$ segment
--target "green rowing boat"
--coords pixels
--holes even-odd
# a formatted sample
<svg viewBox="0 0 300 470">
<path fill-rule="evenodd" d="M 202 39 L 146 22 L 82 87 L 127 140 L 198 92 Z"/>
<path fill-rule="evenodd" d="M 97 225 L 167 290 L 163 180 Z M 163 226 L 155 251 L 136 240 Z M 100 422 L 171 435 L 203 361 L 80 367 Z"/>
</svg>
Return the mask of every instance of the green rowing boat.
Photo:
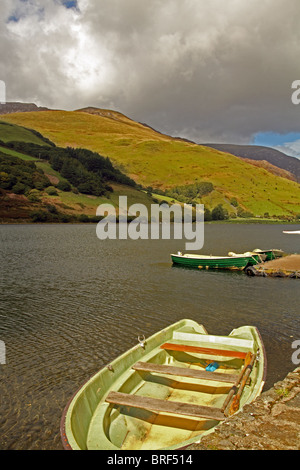
<svg viewBox="0 0 300 470">
<path fill-rule="evenodd" d="M 264 255 L 265 257 L 265 261 L 268 261 L 276 259 L 283 256 L 283 251 L 279 249 L 267 249 L 269 250 L 254 249 L 253 252 L 260 255 Z"/>
<path fill-rule="evenodd" d="M 266 363 L 264 347 L 258 330 L 250 325 L 235 329 L 227 336 L 209 335 L 203 326 L 191 320 L 181 320 L 155 334 L 148 339 L 139 338 L 139 343 L 98 372 L 77 392 L 66 407 L 61 422 L 61 437 L 65 449 L 82 450 L 145 450 L 182 449 L 195 442 L 199 442 L 203 436 L 212 431 L 216 425 L 255 399 L 261 392 L 265 381 Z"/>
<path fill-rule="evenodd" d="M 248 265 L 254 265 L 258 264 L 258 256 L 251 253 L 249 253 L 238 255 L 232 253 L 230 256 L 210 256 L 191 254 L 183 254 L 179 252 L 176 254 L 171 254 L 171 259 L 173 264 L 202 269 L 222 269 L 237 270 L 241 270 L 245 269 Z"/>
<path fill-rule="evenodd" d="M 249 262 L 247 266 L 249 266 L 264 262 L 265 261 L 267 256 L 265 254 L 256 252 L 255 251 L 253 252 L 246 252 L 242 254 L 237 254 L 233 252 L 229 252 L 228 255 L 228 256 L 239 257 L 246 257 L 244 256 L 250 257 Z"/>
</svg>

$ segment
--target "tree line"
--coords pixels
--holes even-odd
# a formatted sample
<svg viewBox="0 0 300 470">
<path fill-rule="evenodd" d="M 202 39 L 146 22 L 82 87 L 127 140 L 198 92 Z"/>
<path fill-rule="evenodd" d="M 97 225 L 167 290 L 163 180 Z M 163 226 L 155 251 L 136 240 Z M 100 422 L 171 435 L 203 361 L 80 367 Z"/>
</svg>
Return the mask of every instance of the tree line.
<svg viewBox="0 0 300 470">
<path fill-rule="evenodd" d="M 0 153 L 0 188 L 10 191 L 17 194 L 23 194 L 27 192 L 31 189 L 43 190 L 44 189 L 51 185 L 49 179 L 44 175 L 43 171 L 37 168 L 34 162 L 25 161 L 19 158 Z"/>
<path fill-rule="evenodd" d="M 31 143 L 23 142 L 11 142 L 5 143 L 0 141 L 0 145 L 13 149 L 19 152 L 39 159 L 48 161 L 53 169 L 57 171 L 75 188 L 82 193 L 96 196 L 100 196 L 112 190 L 108 182 L 114 182 L 134 187 L 138 186 L 134 181 L 114 166 L 108 157 L 104 157 L 87 149 L 69 147 L 65 148 L 57 147 L 53 144 L 51 146 L 47 145 L 43 146 Z M 70 189 L 66 184 L 65 191 Z M 32 162 L 31 167 L 37 169 Z"/>
<path fill-rule="evenodd" d="M 183 203 L 194 203 L 198 199 L 211 193 L 214 189 L 214 183 L 202 181 L 204 182 L 199 182 L 191 184 L 181 186 L 177 186 L 169 189 L 164 190 L 160 189 L 154 189 L 151 187 L 146 188 L 149 194 L 153 192 L 157 194 L 165 196 L 176 200 Z"/>
</svg>

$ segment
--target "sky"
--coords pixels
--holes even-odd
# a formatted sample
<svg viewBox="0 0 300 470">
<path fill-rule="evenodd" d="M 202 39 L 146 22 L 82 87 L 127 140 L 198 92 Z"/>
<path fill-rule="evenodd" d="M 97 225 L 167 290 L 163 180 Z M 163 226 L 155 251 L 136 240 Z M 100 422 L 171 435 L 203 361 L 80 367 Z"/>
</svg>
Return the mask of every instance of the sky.
<svg viewBox="0 0 300 470">
<path fill-rule="evenodd" d="M 0 0 L 0 79 L 6 84 L 6 101 L 32 102 L 55 109 L 75 110 L 87 106 L 92 106 L 120 111 L 134 120 L 148 124 L 161 132 L 190 139 L 198 143 L 228 143 L 265 145 L 280 149 L 289 155 L 300 157 L 300 104 L 292 103 L 292 84 L 300 78 L 300 0 L 39 0 Z"/>
</svg>

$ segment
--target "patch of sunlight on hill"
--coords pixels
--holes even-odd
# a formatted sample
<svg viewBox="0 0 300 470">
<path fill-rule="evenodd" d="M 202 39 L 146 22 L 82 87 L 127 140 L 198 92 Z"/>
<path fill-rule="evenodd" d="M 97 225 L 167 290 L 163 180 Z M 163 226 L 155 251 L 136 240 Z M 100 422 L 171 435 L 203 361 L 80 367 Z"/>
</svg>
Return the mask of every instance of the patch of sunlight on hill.
<svg viewBox="0 0 300 470">
<path fill-rule="evenodd" d="M 4 116 L 0 116 L 1 120 L 0 121 L 0 140 L 4 142 L 15 141 L 21 141 L 29 143 L 32 143 L 40 145 L 47 145 L 41 138 L 36 135 L 29 129 L 24 128 L 20 125 L 16 126 L 11 123 L 7 122 L 9 120 L 5 118 L 9 116 L 7 115 Z"/>
</svg>

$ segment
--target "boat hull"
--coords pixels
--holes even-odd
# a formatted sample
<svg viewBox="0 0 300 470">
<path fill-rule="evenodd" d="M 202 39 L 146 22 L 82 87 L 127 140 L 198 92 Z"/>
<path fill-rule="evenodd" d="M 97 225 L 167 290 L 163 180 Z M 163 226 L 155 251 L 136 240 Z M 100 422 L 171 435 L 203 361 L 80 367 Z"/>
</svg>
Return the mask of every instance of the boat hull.
<svg viewBox="0 0 300 470">
<path fill-rule="evenodd" d="M 182 320 L 152 336 L 141 344 L 138 344 L 95 375 L 78 391 L 67 406 L 63 415 L 61 425 L 62 442 L 66 449 L 83 450 L 147 450 L 180 449 L 200 440 L 202 436 L 212 431 L 220 420 L 220 407 L 243 364 L 241 356 L 235 357 L 237 348 L 244 356 L 248 350 L 255 352 L 260 349 L 260 359 L 253 368 L 250 382 L 241 399 L 241 407 L 255 399 L 261 392 L 265 381 L 266 363 L 263 343 L 256 328 L 247 326 L 235 329 L 226 337 L 208 335 L 204 327 L 191 320 Z M 206 364 L 211 362 L 212 353 L 214 361 L 218 361 L 219 372 L 210 372 L 213 376 L 213 382 L 202 378 Z M 229 380 L 230 375 L 232 384 L 223 382 Z M 202 377 L 195 379 L 195 373 Z M 145 408 L 139 402 L 146 403 Z"/>
<path fill-rule="evenodd" d="M 265 256 L 265 261 L 270 261 L 278 258 L 283 256 L 283 254 L 282 250 L 277 249 L 273 249 L 263 250 L 258 249 L 254 250 L 255 253 L 260 254 Z"/>
<path fill-rule="evenodd" d="M 248 265 L 254 265 L 258 264 L 258 260 L 256 256 L 229 256 L 223 257 L 207 256 L 185 255 L 180 255 L 172 254 L 171 257 L 173 264 L 178 265 L 195 268 L 204 269 L 222 269 L 237 270 L 241 270 L 245 269 Z"/>
</svg>

